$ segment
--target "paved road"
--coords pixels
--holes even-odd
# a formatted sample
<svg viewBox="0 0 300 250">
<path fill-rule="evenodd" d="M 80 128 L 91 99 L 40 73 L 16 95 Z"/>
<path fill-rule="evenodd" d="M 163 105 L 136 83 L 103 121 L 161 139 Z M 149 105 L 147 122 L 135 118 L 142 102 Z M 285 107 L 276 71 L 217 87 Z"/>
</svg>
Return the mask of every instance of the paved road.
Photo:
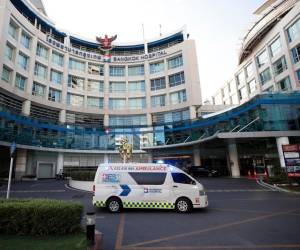
<svg viewBox="0 0 300 250">
<path fill-rule="evenodd" d="M 103 209 L 97 210 L 97 223 L 96 228 L 104 233 L 104 249 L 117 249 L 138 250 L 151 249 L 155 250 L 182 249 L 300 249 L 300 195 L 281 193 L 264 189 L 253 180 L 222 178 L 204 178 L 200 180 L 207 190 L 210 203 L 209 208 L 205 210 L 196 210 L 189 214 L 178 214 L 174 211 L 154 210 L 127 210 L 120 214 L 110 214 Z M 92 193 L 77 191 L 66 188 L 64 181 L 46 180 L 45 181 L 14 183 L 12 189 L 11 197 L 56 198 L 54 199 L 76 200 L 83 203 L 86 211 L 92 209 L 91 203 Z M 5 196 L 5 186 L 1 186 L 0 191 L 0 196 Z"/>
</svg>

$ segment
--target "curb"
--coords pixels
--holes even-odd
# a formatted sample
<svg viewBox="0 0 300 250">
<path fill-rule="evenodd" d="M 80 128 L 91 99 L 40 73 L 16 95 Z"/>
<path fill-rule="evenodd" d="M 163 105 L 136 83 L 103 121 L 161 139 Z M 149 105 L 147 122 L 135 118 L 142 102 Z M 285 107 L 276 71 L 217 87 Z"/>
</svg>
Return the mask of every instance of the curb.
<svg viewBox="0 0 300 250">
<path fill-rule="evenodd" d="M 298 192 L 288 190 L 278 187 L 279 186 L 269 184 L 260 180 L 257 180 L 257 183 L 262 186 L 270 189 L 274 191 L 284 192 L 286 193 L 297 194 L 299 195 L 300 193 Z"/>
</svg>

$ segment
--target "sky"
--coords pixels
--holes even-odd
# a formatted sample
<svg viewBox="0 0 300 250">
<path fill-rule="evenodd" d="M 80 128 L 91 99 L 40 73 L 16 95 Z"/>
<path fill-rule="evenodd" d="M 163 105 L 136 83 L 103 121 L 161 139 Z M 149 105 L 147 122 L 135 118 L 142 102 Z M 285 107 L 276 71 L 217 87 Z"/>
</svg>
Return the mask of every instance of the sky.
<svg viewBox="0 0 300 250">
<path fill-rule="evenodd" d="M 252 13 L 266 0 L 111 0 L 107 1 L 93 0 L 43 0 L 48 17 L 55 22 L 57 28 L 65 30 L 82 37 L 95 40 L 95 36 L 102 36 L 106 34 L 110 36 L 118 34 L 117 42 L 126 42 L 143 41 L 143 36 L 142 25 L 144 25 L 144 33 L 146 39 L 158 37 L 160 32 L 160 24 L 162 34 L 166 34 L 178 29 L 187 24 L 187 31 L 190 35 L 190 39 L 194 39 L 196 43 L 197 54 L 202 95 L 202 101 L 210 98 L 233 74 L 238 65 L 238 52 L 241 39 L 256 18 Z"/>
</svg>

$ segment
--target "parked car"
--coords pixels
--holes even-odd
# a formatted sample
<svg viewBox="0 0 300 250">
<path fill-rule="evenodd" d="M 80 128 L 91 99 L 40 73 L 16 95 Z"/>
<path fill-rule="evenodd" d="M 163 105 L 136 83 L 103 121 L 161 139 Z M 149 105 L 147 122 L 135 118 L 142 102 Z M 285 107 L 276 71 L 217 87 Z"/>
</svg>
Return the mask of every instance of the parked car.
<svg viewBox="0 0 300 250">
<path fill-rule="evenodd" d="M 189 171 L 192 176 L 201 177 L 214 177 L 221 176 L 221 174 L 218 170 L 214 169 L 209 169 L 204 167 L 198 166 L 192 166 Z"/>
</svg>

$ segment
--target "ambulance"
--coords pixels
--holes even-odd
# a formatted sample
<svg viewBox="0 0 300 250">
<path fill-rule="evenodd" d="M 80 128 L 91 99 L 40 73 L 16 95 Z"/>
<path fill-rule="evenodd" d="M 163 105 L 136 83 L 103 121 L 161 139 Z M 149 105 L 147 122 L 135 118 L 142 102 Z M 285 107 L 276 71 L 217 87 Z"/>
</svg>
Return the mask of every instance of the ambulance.
<svg viewBox="0 0 300 250">
<path fill-rule="evenodd" d="M 167 164 L 139 163 L 107 163 L 99 165 L 95 177 L 93 188 L 94 195 L 93 198 L 93 205 L 97 207 L 106 207 L 110 212 L 115 213 L 120 211 L 124 208 L 145 208 L 168 209 L 174 209 L 181 213 L 186 213 L 190 211 L 194 208 L 206 208 L 208 205 L 208 199 L 202 184 L 198 182 L 193 178 L 178 168 Z"/>
</svg>

